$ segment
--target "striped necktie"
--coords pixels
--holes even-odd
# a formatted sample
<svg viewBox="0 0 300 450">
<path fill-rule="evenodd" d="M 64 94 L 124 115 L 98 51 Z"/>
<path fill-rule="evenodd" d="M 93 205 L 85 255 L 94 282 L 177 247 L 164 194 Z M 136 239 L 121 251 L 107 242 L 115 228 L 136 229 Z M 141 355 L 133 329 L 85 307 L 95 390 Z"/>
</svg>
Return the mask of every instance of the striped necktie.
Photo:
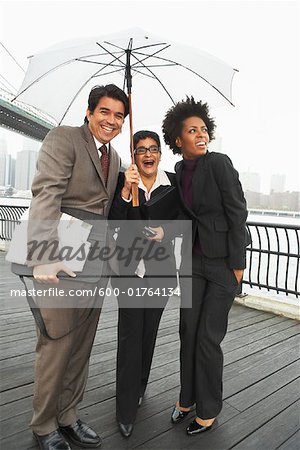
<svg viewBox="0 0 300 450">
<path fill-rule="evenodd" d="M 105 183 L 106 186 L 108 177 L 109 169 L 109 156 L 106 145 L 102 145 L 99 149 L 99 150 L 101 153 L 101 155 L 100 160 L 103 174 Z"/>
</svg>

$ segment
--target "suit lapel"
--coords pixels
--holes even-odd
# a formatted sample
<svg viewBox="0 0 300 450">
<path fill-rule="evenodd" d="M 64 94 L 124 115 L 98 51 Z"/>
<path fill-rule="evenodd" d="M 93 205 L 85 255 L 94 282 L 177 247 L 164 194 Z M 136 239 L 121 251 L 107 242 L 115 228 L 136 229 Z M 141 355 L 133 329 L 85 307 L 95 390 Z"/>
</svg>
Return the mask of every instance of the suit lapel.
<svg viewBox="0 0 300 450">
<path fill-rule="evenodd" d="M 84 138 L 86 142 L 86 149 L 90 157 L 99 176 L 105 189 L 105 185 L 99 156 L 97 148 L 91 132 L 89 130 L 88 125 L 83 125 L 82 128 Z"/>
<path fill-rule="evenodd" d="M 120 160 L 119 156 L 115 150 L 114 150 L 110 144 L 109 145 L 109 149 L 110 147 L 109 154 L 110 158 L 109 167 L 109 171 L 107 183 L 107 190 L 110 194 L 115 192 L 118 177 L 120 166 Z"/>
<path fill-rule="evenodd" d="M 87 125 L 83 125 L 82 128 L 83 136 L 86 143 L 86 149 L 94 165 L 98 175 L 101 180 L 104 189 L 108 192 L 114 192 L 116 185 L 120 162 L 119 157 L 115 150 L 110 146 L 110 155 L 109 173 L 106 187 L 101 165 L 99 154 L 95 142 L 91 133 Z"/>
</svg>

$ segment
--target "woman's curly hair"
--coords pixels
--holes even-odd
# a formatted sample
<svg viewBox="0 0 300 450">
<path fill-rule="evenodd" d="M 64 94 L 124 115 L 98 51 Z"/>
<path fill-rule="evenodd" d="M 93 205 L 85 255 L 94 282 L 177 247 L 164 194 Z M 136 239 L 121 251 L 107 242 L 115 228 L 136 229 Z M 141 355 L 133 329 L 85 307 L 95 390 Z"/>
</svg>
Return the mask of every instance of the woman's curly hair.
<svg viewBox="0 0 300 450">
<path fill-rule="evenodd" d="M 170 147 L 174 154 L 182 154 L 181 149 L 176 144 L 176 140 L 181 134 L 184 120 L 190 117 L 196 116 L 202 119 L 207 127 L 210 140 L 214 139 L 215 121 L 209 116 L 209 108 L 207 104 L 200 101 L 196 102 L 193 96 L 189 97 L 187 96 L 185 101 L 179 102 L 168 110 L 163 121 L 162 128 L 164 140 L 166 144 Z"/>
</svg>

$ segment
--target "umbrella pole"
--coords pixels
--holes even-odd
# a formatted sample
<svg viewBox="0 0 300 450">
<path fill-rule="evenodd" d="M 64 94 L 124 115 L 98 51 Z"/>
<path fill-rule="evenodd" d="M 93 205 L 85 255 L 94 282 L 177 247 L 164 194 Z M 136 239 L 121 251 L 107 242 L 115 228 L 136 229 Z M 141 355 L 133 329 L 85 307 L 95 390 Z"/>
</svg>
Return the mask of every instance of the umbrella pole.
<svg viewBox="0 0 300 450">
<path fill-rule="evenodd" d="M 131 67 L 130 58 L 133 40 L 130 39 L 129 45 L 126 51 L 126 60 L 125 77 L 127 84 L 127 89 L 129 104 L 129 113 L 130 135 L 130 146 L 131 158 L 132 164 L 135 164 L 134 151 L 133 135 L 132 112 L 132 101 L 131 94 L 132 82 Z M 136 183 L 132 183 L 132 206 L 135 207 L 139 206 L 138 190 L 138 186 Z"/>
<path fill-rule="evenodd" d="M 134 152 L 133 133 L 132 112 L 132 104 L 131 93 L 128 94 L 129 106 L 129 115 L 130 135 L 130 146 L 131 158 L 132 164 L 135 164 Z M 132 206 L 135 207 L 139 206 L 138 190 L 138 186 L 136 183 L 132 183 Z"/>
</svg>

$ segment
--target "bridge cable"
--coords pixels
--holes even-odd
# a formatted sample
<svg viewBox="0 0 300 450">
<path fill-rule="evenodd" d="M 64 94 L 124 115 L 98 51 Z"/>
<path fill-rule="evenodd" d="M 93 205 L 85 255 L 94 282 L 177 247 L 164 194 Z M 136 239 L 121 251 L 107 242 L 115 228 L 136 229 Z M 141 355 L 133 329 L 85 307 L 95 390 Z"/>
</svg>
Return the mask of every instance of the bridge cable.
<svg viewBox="0 0 300 450">
<path fill-rule="evenodd" d="M 18 62 L 14 57 L 4 45 L 0 40 L 0 43 L 1 45 L 4 49 L 9 55 L 22 71 L 25 73 L 25 70 Z"/>
</svg>

